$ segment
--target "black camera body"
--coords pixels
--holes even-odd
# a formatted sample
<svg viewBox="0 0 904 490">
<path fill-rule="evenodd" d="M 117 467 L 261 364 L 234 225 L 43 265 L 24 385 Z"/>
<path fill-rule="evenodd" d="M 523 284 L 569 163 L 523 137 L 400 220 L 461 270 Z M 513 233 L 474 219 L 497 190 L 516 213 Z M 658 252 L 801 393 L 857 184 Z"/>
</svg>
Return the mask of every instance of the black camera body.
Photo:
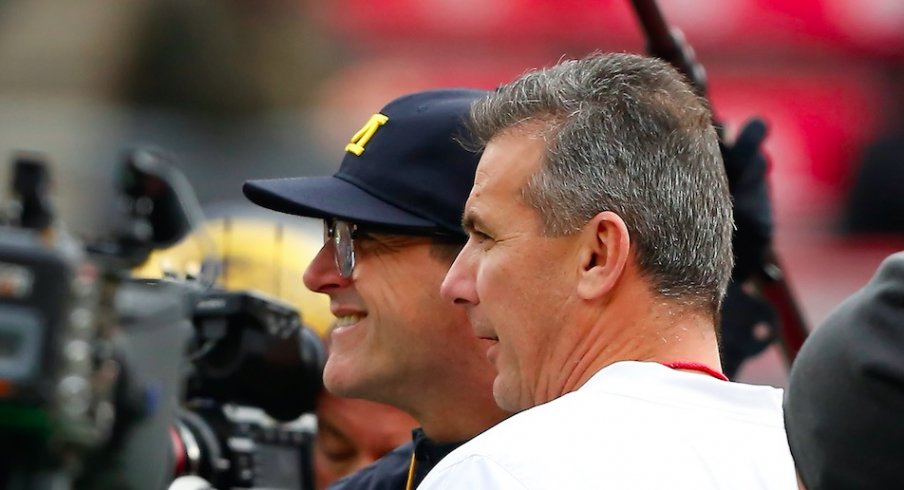
<svg viewBox="0 0 904 490">
<path fill-rule="evenodd" d="M 254 409 L 247 407 L 196 406 L 179 412 L 173 429 L 178 436 L 173 439 L 178 442 L 174 448 L 176 476 L 191 475 L 199 476 L 216 488 L 257 488 L 312 489 L 314 484 L 311 451 L 314 438 L 313 427 L 297 423 L 278 423 Z"/>
<path fill-rule="evenodd" d="M 317 394 L 322 387 L 321 379 L 325 355 L 317 334 L 302 325 L 299 312 L 290 305 L 254 291 L 213 291 L 204 294 L 194 305 L 191 365 L 187 381 L 184 409 L 179 413 L 174 429 L 176 435 L 175 458 L 176 475 L 198 475 L 218 488 L 282 488 L 305 489 L 313 488 L 311 452 L 314 427 L 300 423 L 285 423 L 313 410 Z"/>
<path fill-rule="evenodd" d="M 315 332 L 303 326 L 299 312 L 291 305 L 254 291 L 210 291 L 195 303 L 193 317 L 196 332 L 193 344 L 197 353 L 192 356 L 193 369 L 188 381 L 187 400 L 198 398 L 249 405 L 260 408 L 276 419 L 285 421 L 292 420 L 304 413 L 313 411 L 316 395 L 322 388 L 321 374 L 326 355 Z"/>
</svg>

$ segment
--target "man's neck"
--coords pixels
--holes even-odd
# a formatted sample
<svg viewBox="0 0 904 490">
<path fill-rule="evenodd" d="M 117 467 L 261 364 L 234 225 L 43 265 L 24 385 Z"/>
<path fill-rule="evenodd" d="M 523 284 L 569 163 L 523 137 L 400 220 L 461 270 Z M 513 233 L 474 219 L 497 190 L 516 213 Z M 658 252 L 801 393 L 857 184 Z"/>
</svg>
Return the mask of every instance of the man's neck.
<svg viewBox="0 0 904 490">
<path fill-rule="evenodd" d="M 432 393 L 429 388 L 418 395 L 415 402 L 401 408 L 407 412 L 418 421 L 427 437 L 439 443 L 467 441 L 508 417 L 510 413 L 498 408 L 492 395 L 492 384 L 484 385 L 447 387 Z"/>
<path fill-rule="evenodd" d="M 472 407 L 461 406 L 457 407 L 457 416 L 448 411 L 444 413 L 433 412 L 423 417 L 415 417 L 421 425 L 426 435 L 436 442 L 460 442 L 469 440 L 507 418 L 510 414 L 499 409 L 493 401 L 493 406 L 479 411 L 472 411 Z"/>
<path fill-rule="evenodd" d="M 581 342 L 573 341 L 576 347 L 562 365 L 570 369 L 550 369 L 545 389 L 537 393 L 537 405 L 579 388 L 596 373 L 607 366 L 619 361 L 630 360 L 666 363 L 698 363 L 721 372 L 721 364 L 715 327 L 711 314 L 667 302 L 641 301 L 645 298 L 636 298 L 632 301 L 615 301 L 599 307 L 586 309 L 572 320 L 576 323 L 585 327 L 576 329 L 570 334 L 581 338 Z"/>
</svg>

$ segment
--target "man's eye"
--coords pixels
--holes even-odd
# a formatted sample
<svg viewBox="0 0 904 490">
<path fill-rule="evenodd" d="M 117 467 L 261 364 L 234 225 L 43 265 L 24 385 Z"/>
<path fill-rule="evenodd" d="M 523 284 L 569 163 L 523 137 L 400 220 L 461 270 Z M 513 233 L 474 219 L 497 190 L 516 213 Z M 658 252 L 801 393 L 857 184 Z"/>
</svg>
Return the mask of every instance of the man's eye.
<svg viewBox="0 0 904 490">
<path fill-rule="evenodd" d="M 322 453 L 326 456 L 328 460 L 335 462 L 340 462 L 350 460 L 356 457 L 358 451 L 345 434 L 341 433 L 331 426 L 323 426 L 318 429 L 317 440 L 317 446 Z"/>
<path fill-rule="evenodd" d="M 470 234 L 471 238 L 477 243 L 482 244 L 490 243 L 493 241 L 492 237 L 485 233 L 478 230 L 472 230 Z"/>
<path fill-rule="evenodd" d="M 377 244 L 385 247 L 396 248 L 404 246 L 416 240 L 411 236 L 372 232 L 362 235 L 361 240 L 362 242 L 366 242 L 372 245 Z"/>
<path fill-rule="evenodd" d="M 373 247 L 377 244 L 383 243 L 384 239 L 384 235 L 375 232 L 367 231 L 360 231 L 355 235 L 354 240 L 357 245 L 361 245 L 367 247 Z"/>
</svg>

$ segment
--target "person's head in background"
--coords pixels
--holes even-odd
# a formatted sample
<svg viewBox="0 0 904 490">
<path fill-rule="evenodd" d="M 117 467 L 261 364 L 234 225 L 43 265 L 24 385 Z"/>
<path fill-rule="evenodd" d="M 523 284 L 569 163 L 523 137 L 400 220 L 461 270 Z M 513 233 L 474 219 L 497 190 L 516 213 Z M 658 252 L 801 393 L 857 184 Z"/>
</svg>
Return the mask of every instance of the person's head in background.
<svg viewBox="0 0 904 490">
<path fill-rule="evenodd" d="M 788 388 L 785 395 L 785 422 L 789 443 L 803 488 L 810 490 L 901 488 L 904 481 L 901 464 L 904 459 L 904 251 L 886 259 L 866 286 L 839 305 L 805 342 L 792 367 Z"/>
<path fill-rule="evenodd" d="M 464 149 L 457 140 L 467 137 L 463 124 L 471 103 L 486 94 L 479 90 L 434 90 L 407 95 L 390 102 L 367 122 L 348 144 L 340 170 L 332 177 L 285 179 L 247 182 L 243 191 L 252 202 L 277 211 L 324 219 L 325 244 L 304 273 L 306 287 L 328 296 L 338 325 L 331 334 L 331 352 L 324 371 L 324 384 L 332 394 L 391 404 L 413 415 L 429 438 L 438 441 L 461 441 L 472 437 L 506 416 L 494 403 L 490 389 L 495 372 L 485 356 L 485 342 L 475 337 L 463 311 L 442 299 L 439 290 L 444 276 L 466 238 L 460 224 L 461 212 L 473 180 L 479 155 Z"/>
<path fill-rule="evenodd" d="M 316 489 L 322 490 L 336 480 L 360 470 L 411 439 L 411 431 L 417 426 L 417 422 L 410 416 L 397 408 L 384 404 L 358 399 L 345 398 L 323 391 L 318 398 L 317 421 L 317 432 L 313 448 L 314 454 L 313 460 Z"/>
<path fill-rule="evenodd" d="M 485 148 L 463 218 L 470 237 L 443 284 L 444 296 L 466 307 L 477 334 L 495 344 L 490 351 L 498 371 L 493 390 L 499 405 L 511 411 L 525 410 L 577 389 L 598 370 L 620 360 L 660 361 L 694 361 L 719 370 L 716 320 L 732 268 L 732 211 L 724 169 L 708 105 L 664 62 L 632 55 L 610 54 L 563 62 L 551 68 L 533 71 L 502 87 L 474 106 L 471 118 L 476 140 Z"/>
</svg>

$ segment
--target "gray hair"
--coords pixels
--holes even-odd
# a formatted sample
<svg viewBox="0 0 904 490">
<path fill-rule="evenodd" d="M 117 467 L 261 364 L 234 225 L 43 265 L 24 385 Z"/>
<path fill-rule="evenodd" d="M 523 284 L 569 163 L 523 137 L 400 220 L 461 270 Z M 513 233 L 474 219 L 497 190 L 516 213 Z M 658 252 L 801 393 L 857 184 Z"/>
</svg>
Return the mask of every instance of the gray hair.
<svg viewBox="0 0 904 490">
<path fill-rule="evenodd" d="M 717 137 L 707 102 L 693 91 L 676 70 L 660 60 L 629 54 L 596 54 L 581 60 L 568 60 L 549 68 L 531 71 L 472 105 L 471 127 L 478 146 L 485 146 L 495 135 L 534 122 L 542 123 L 546 147 L 545 162 L 522 190 L 522 199 L 539 213 L 546 235 L 561 236 L 577 232 L 597 213 L 609 210 L 619 215 L 627 225 L 640 269 L 660 295 L 688 306 L 705 308 L 716 316 L 733 268 L 731 241 L 733 226 L 731 202 Z"/>
</svg>

